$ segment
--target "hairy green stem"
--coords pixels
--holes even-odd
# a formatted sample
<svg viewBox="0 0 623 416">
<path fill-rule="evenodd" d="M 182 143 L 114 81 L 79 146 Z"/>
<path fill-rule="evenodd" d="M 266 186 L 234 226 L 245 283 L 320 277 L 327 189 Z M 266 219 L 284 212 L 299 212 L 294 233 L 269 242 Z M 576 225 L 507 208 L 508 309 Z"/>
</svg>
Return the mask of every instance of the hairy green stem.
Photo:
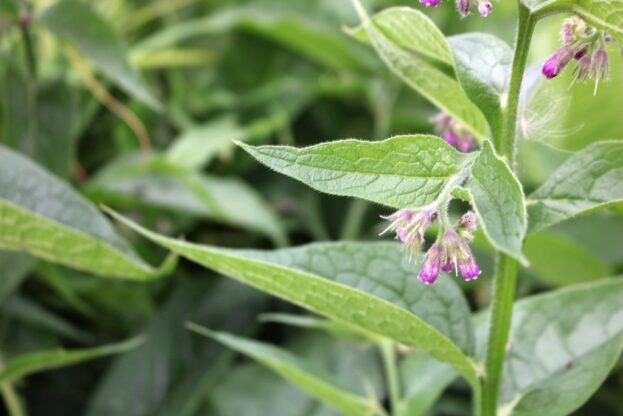
<svg viewBox="0 0 623 416">
<path fill-rule="evenodd" d="M 391 410 L 391 414 L 395 416 L 398 415 L 398 411 L 400 400 L 400 390 L 398 376 L 396 367 L 397 365 L 395 343 L 389 340 L 381 340 L 379 344 L 385 369 L 390 402 Z"/>
<path fill-rule="evenodd" d="M 511 321 L 518 267 L 517 261 L 505 254 L 498 253 L 494 278 L 490 320 L 485 365 L 485 375 L 482 381 L 482 397 L 480 401 L 480 416 L 495 416 L 500 385 Z M 502 117 L 502 134 L 495 138 L 496 151 L 508 160 L 514 170 L 516 160 L 516 138 L 517 122 L 521 88 L 529 48 L 535 23 L 535 19 L 527 8 L 518 1 L 518 25 L 508 94 Z"/>
<path fill-rule="evenodd" d="M 514 54 L 511 72 L 510 82 L 506 102 L 503 109 L 502 120 L 502 134 L 495 138 L 494 142 L 496 150 L 499 154 L 507 158 L 512 168 L 515 168 L 517 122 L 521 88 L 524 73 L 530 44 L 536 20 L 531 15 L 529 9 L 519 2 L 518 9 L 518 23 Z"/>
</svg>

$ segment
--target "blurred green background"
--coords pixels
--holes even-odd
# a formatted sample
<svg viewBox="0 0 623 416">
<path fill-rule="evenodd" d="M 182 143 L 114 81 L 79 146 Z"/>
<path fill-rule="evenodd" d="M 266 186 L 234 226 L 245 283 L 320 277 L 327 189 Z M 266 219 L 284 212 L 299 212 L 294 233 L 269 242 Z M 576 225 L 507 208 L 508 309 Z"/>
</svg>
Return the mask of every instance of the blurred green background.
<svg viewBox="0 0 623 416">
<path fill-rule="evenodd" d="M 380 139 L 403 133 L 431 132 L 435 108 L 388 73 L 374 53 L 341 32 L 358 21 L 349 0 L 113 0 L 81 2 L 102 19 L 97 24 L 85 19 L 81 28 L 96 35 L 77 39 L 70 29 L 80 17 L 77 11 L 46 19 L 46 10 L 54 1 L 0 0 L 0 143 L 24 153 L 94 202 L 109 205 L 152 229 L 197 242 L 232 247 L 272 248 L 328 240 L 375 240 L 382 226 L 379 216 L 388 210 L 365 202 L 323 195 L 261 166 L 237 149 L 232 140 L 302 146 L 342 138 Z M 282 345 L 330 371 L 345 384 L 363 392 L 365 383 L 382 398 L 378 355 L 364 341 L 258 320 L 266 312 L 303 313 L 297 308 L 182 260 L 169 277 L 145 283 L 125 282 L 76 271 L 18 252 L 0 252 L 0 347 L 3 361 L 34 350 L 98 345 L 144 333 L 148 339 L 141 347 L 119 355 L 31 376 L 16 385 L 31 415 L 257 415 L 316 416 L 334 413 L 271 372 L 187 331 L 182 324 L 188 321 Z M 612 53 L 611 80 L 593 93 L 593 84 L 571 84 L 570 72 L 549 82 L 540 81 L 523 103 L 520 175 L 527 192 L 539 185 L 571 152 L 597 140 L 623 138 L 623 66 L 620 53 Z M 618 209 L 576 219 L 528 238 L 525 250 L 533 266 L 520 275 L 519 295 L 615 275 L 623 271 L 623 219 Z M 494 33 L 512 45 L 516 6 L 512 1 L 495 1 L 492 16 L 460 19 L 449 1 L 426 11 L 446 35 L 475 31 Z M 577 415 L 623 415 L 623 373 L 620 361 L 611 377 Z M 529 60 L 536 67 L 557 49 L 561 15 L 540 21 L 533 39 Z M 491 250 L 480 237 L 475 244 L 485 272 L 475 284 L 463 285 L 474 311 L 487 304 L 492 266 Z M 469 415 L 468 386 L 455 381 L 430 411 L 430 415 Z M 125 229 L 119 229 L 150 264 L 160 263 L 166 254 Z M 417 1 L 365 1 L 370 11 L 398 5 L 421 8 Z"/>
</svg>

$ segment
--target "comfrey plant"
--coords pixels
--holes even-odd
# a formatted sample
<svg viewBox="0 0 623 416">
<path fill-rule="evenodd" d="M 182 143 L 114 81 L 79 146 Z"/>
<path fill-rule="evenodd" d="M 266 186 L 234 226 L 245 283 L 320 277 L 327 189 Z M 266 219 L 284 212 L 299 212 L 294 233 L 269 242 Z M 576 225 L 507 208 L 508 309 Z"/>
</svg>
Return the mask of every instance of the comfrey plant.
<svg viewBox="0 0 623 416">
<path fill-rule="evenodd" d="M 623 141 L 599 141 L 570 156 L 539 186 L 527 196 L 516 174 L 518 155 L 518 109 L 533 31 L 540 19 L 557 13 L 575 14 L 563 22 L 562 47 L 543 65 L 543 75 L 553 79 L 571 62 L 576 61 L 575 78 L 605 80 L 608 69 L 608 47 L 623 42 L 623 0 L 518 0 L 517 26 L 513 49 L 492 34 L 470 33 L 447 38 L 421 10 L 405 7 L 389 8 L 371 16 L 358 0 L 352 0 L 362 24 L 345 30 L 353 39 L 373 49 L 394 76 L 427 99 L 442 112 L 433 121 L 437 135 L 409 134 L 376 141 L 350 139 L 331 141 L 307 147 L 238 145 L 258 161 L 323 193 L 366 200 L 395 210 L 385 218 L 383 234 L 393 234 L 398 241 L 324 243 L 274 251 L 232 250 L 200 245 L 161 236 L 119 217 L 154 242 L 207 267 L 299 305 L 330 320 L 303 321 L 287 318 L 289 323 L 357 335 L 380 347 L 387 380 L 380 393 L 387 401 L 338 386 L 282 352 L 225 335 L 192 328 L 262 362 L 326 404 L 348 415 L 416 415 L 424 413 L 440 392 L 457 375 L 467 381 L 473 394 L 473 414 L 484 416 L 502 415 L 551 416 L 570 414 L 590 398 L 620 357 L 623 346 L 623 279 L 615 279 L 575 286 L 514 302 L 518 271 L 531 266 L 523 248 L 526 236 L 580 215 L 623 201 Z M 472 285 L 491 282 L 490 307 L 473 318 L 455 277 L 459 275 Z M 494 270 L 483 267 L 472 251 L 474 235 L 479 247 L 496 258 Z M 457 215 L 449 208 L 454 199 L 470 209 Z M 458 1 L 460 15 L 468 15 L 472 1 Z M 491 3 L 476 1 L 480 14 L 489 15 Z M 411 374 L 414 380 L 427 380 L 425 385 L 412 386 Z M 409 351 L 409 356 L 400 361 L 398 351 Z M 427 6 L 437 6 L 439 1 L 422 2 Z"/>
<path fill-rule="evenodd" d="M 560 35 L 562 45 L 545 63 L 542 68 L 542 74 L 549 79 L 556 77 L 570 62 L 575 61 L 575 67 L 573 71 L 574 79 L 582 81 L 588 79 L 594 79 L 596 91 L 599 81 L 608 79 L 609 61 L 607 47 L 608 43 L 618 43 L 607 33 L 590 26 L 577 15 L 566 19 L 563 23 Z"/>
</svg>

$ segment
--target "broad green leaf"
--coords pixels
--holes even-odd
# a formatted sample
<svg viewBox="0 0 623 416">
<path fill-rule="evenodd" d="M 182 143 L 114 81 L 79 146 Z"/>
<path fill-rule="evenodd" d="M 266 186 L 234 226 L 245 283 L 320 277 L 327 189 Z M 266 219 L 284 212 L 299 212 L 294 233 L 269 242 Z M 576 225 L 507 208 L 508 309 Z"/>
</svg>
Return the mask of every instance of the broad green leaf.
<svg viewBox="0 0 623 416">
<path fill-rule="evenodd" d="M 366 38 L 361 32 L 365 31 L 367 39 L 390 70 L 404 82 L 440 108 L 447 112 L 460 121 L 480 139 L 484 139 L 489 131 L 486 119 L 478 108 L 468 97 L 458 82 L 430 63 L 413 53 L 415 51 L 454 66 L 450 48 L 443 35 L 423 13 L 406 7 L 385 10 L 371 18 L 367 18 L 360 27 L 351 30 L 352 35 L 362 40 Z"/>
<path fill-rule="evenodd" d="M 8 361 L 0 371 L 0 384 L 19 380 L 33 373 L 59 368 L 76 364 L 93 359 L 130 350 L 140 345 L 143 341 L 143 337 L 137 337 L 123 342 L 90 348 L 67 350 L 62 349 L 37 352 L 16 357 Z"/>
<path fill-rule="evenodd" d="M 292 177 L 317 190 L 336 195 L 357 197 L 396 208 L 421 207 L 433 203 L 445 187 L 462 174 L 463 170 L 471 159 L 472 155 L 460 153 L 436 136 L 414 135 L 412 136 L 398 136 L 382 141 L 371 142 L 358 140 L 345 140 L 324 143 L 300 149 L 286 146 L 261 146 L 255 147 L 244 144 L 239 145 L 260 162 L 277 171 Z"/>
<path fill-rule="evenodd" d="M 126 241 L 119 237 L 107 220 L 97 210 L 94 206 L 80 196 L 68 185 L 53 176 L 36 164 L 18 153 L 0 146 L 0 248 L 9 250 L 26 251 L 36 256 L 99 275 L 137 279 L 146 279 L 167 273 L 174 265 L 174 258 L 169 259 L 157 270 L 143 262 L 132 250 Z"/>
<path fill-rule="evenodd" d="M 448 365 L 435 360 L 429 354 L 418 351 L 414 351 L 400 361 L 398 369 L 400 377 L 400 382 L 403 392 L 403 397 L 399 405 L 397 416 L 417 416 L 424 415 L 427 411 L 440 397 L 446 387 L 456 378 L 456 372 Z"/>
<path fill-rule="evenodd" d="M 198 409 L 205 398 L 222 380 L 231 369 L 233 354 L 216 344 L 208 345 L 183 327 L 186 320 L 191 320 L 227 331 L 237 332 L 248 331 L 254 323 L 254 317 L 266 307 L 267 296 L 230 279 L 185 279 L 180 275 L 169 295 L 142 331 L 146 339 L 142 345 L 122 355 L 117 356 L 100 379 L 84 414 L 90 416 L 122 415 L 127 416 L 188 416 L 200 413 Z M 202 276 L 194 271 L 196 277 Z M 236 314 L 230 314 L 235 308 Z"/>
<path fill-rule="evenodd" d="M 500 414 L 519 416 L 541 414 L 551 416 L 566 415 L 571 413 L 588 399 L 605 379 L 613 366 L 619 358 L 623 347 L 623 278 L 575 286 L 522 300 L 515 304 L 500 397 Z"/>
<path fill-rule="evenodd" d="M 543 232 L 528 236 L 525 241 L 524 251 L 530 263 L 529 271 L 547 283 L 557 286 L 562 286 L 595 280 L 607 277 L 612 274 L 611 268 L 595 254 L 582 246 L 574 240 L 561 234 Z"/>
<path fill-rule="evenodd" d="M 581 151 L 573 155 L 561 166 L 550 177 L 545 183 L 528 197 L 529 232 L 535 232 L 578 215 L 616 203 L 623 202 L 623 141 L 605 141 L 592 144 Z"/>
<path fill-rule="evenodd" d="M 283 245 L 286 240 L 285 232 L 275 213 L 269 205 L 255 190 L 245 183 L 235 178 L 213 176 L 187 170 L 171 164 L 159 155 L 152 155 L 147 162 L 138 154 L 126 156 L 112 163 L 100 172 L 87 187 L 87 193 L 95 200 L 102 201 L 107 204 L 127 206 L 144 206 L 155 207 L 196 217 L 203 218 L 259 232 L 273 239 L 276 244 Z"/>
<path fill-rule="evenodd" d="M 470 33 L 450 37 L 447 39 L 453 51 L 457 76 L 467 94 L 473 102 L 477 104 L 487 119 L 493 131 L 498 131 L 501 127 L 501 110 L 505 103 L 512 60 L 512 52 L 508 44 L 495 36 L 484 33 Z"/>
<path fill-rule="evenodd" d="M 472 167 L 470 176 L 465 184 L 470 193 L 474 208 L 482 222 L 481 226 L 489 241 L 498 249 L 525 263 L 526 261 L 521 248 L 523 239 L 526 233 L 526 209 L 521 185 L 504 161 L 496 155 L 489 141 L 483 143 L 483 147 Z"/>
<path fill-rule="evenodd" d="M 410 280 L 405 280 L 410 274 L 397 244 L 319 244 L 297 249 L 272 252 L 233 250 L 198 245 L 165 237 L 152 232 L 111 211 L 112 215 L 151 240 L 198 263 L 325 316 L 430 352 L 437 359 L 450 363 L 477 388 L 477 371 L 474 363 L 446 334 L 450 334 L 466 352 L 473 350 L 473 334 L 470 322 L 465 314 L 466 302 L 449 279 L 441 279 L 438 285 L 428 287 L 415 282 L 415 270 Z M 447 313 L 454 315 L 461 323 L 454 323 Z"/>
<path fill-rule="evenodd" d="M 142 80 L 136 70 L 129 62 L 122 40 L 111 25 L 88 6 L 81 2 L 74 0 L 61 0 L 43 11 L 38 17 L 38 21 L 59 38 L 66 39 L 91 61 L 108 77 L 126 91 L 153 109 L 157 110 L 161 107 L 159 102 L 152 94 Z"/>
<path fill-rule="evenodd" d="M 357 395 L 343 388 L 333 377 L 287 351 L 269 344 L 239 337 L 230 334 L 212 331 L 197 324 L 189 323 L 187 328 L 199 334 L 208 337 L 238 352 L 251 357 L 274 371 L 321 401 L 347 415 L 359 415 L 382 414 L 380 405 L 374 400 Z"/>
<path fill-rule="evenodd" d="M 592 25 L 608 33 L 612 36 L 619 42 L 623 43 L 623 0 L 555 0 L 551 1 L 541 0 L 522 0 L 522 3 L 528 7 L 532 13 L 537 13 L 544 16 L 553 12 L 567 11 L 576 13 L 582 17 Z"/>
</svg>

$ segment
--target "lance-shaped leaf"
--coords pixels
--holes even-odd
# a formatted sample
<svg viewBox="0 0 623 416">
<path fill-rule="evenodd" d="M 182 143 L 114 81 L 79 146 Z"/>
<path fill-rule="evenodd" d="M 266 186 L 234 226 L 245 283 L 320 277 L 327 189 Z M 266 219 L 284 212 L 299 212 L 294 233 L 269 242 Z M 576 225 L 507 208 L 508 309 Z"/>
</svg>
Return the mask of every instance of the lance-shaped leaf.
<svg viewBox="0 0 623 416">
<path fill-rule="evenodd" d="M 84 199 L 68 185 L 58 179 L 30 160 L 16 152 L 0 146 L 0 249 L 27 251 L 36 256 L 99 275 L 137 279 L 145 279 L 167 273 L 174 265 L 173 257 L 162 265 L 160 270 L 154 269 L 136 256 L 128 243 L 119 236 L 110 224 L 91 203 Z"/>
<path fill-rule="evenodd" d="M 62 349 L 37 352 L 15 357 L 7 362 L 0 371 L 0 384 L 15 381 L 34 373 L 63 367 L 80 363 L 89 360 L 109 355 L 127 351 L 143 343 L 143 337 L 137 337 L 123 342 L 91 348 L 67 350 Z"/>
<path fill-rule="evenodd" d="M 478 389 L 477 370 L 474 363 L 465 353 L 473 350 L 473 331 L 468 317 L 465 300 L 456 286 L 450 279 L 442 279 L 432 288 L 416 282 L 415 270 L 406 263 L 398 244 L 377 243 L 317 244 L 296 249 L 272 251 L 233 250 L 194 244 L 156 234 L 109 210 L 115 217 L 151 240 L 191 260 L 281 298 L 333 319 L 391 339 L 429 351 L 436 358 L 452 365 Z"/>
<path fill-rule="evenodd" d="M 66 39 L 103 72 L 107 76 L 127 92 L 153 109 L 157 110 L 161 107 L 159 103 L 146 86 L 134 67 L 129 62 L 122 40 L 111 25 L 88 6 L 81 2 L 73 0 L 62 0 L 45 9 L 37 20 L 59 38 Z"/>
<path fill-rule="evenodd" d="M 482 222 L 482 228 L 489 241 L 498 249 L 525 263 L 527 262 L 522 252 L 521 246 L 526 233 L 526 210 L 523 192 L 521 185 L 504 161 L 495 154 L 490 142 L 485 141 L 482 150 L 473 164 L 470 177 L 464 185 L 471 195 L 472 204 Z"/>
<path fill-rule="evenodd" d="M 592 144 L 572 156 L 550 176 L 546 182 L 528 197 L 529 231 L 535 232 L 578 215 L 616 203 L 623 202 L 623 141 L 605 141 Z"/>
<path fill-rule="evenodd" d="M 445 188 L 456 181 L 474 156 L 458 152 L 438 137 L 425 135 L 395 136 L 383 141 L 372 142 L 357 140 L 346 140 L 330 142 L 304 148 L 297 148 L 285 146 L 261 146 L 255 147 L 240 143 L 238 144 L 260 162 L 279 172 L 292 177 L 317 190 L 336 195 L 357 197 L 397 208 L 420 207 L 433 203 Z"/>
<path fill-rule="evenodd" d="M 480 139 L 488 135 L 487 121 L 476 105 L 470 100 L 461 86 L 454 78 L 447 75 L 438 68 L 420 57 L 416 53 L 432 58 L 446 64 L 454 66 L 451 50 L 444 36 L 424 14 L 414 9 L 404 7 L 387 9 L 374 16 L 363 21 L 362 25 L 349 31 L 356 38 L 370 42 L 380 57 L 392 72 L 408 85 L 433 103 L 459 120 Z"/>
<path fill-rule="evenodd" d="M 514 307 L 512 324 L 509 341 L 510 348 L 507 354 L 500 397 L 500 414 L 513 415 L 530 415 L 541 414 L 551 416 L 568 415 L 585 402 L 596 391 L 620 356 L 623 345 L 623 279 L 616 279 L 575 286 L 526 299 L 517 303 Z"/>
<path fill-rule="evenodd" d="M 556 0 L 552 1 L 542 0 L 522 0 L 522 3 L 527 6 L 533 14 L 545 16 L 554 12 L 562 12 L 566 11 L 576 13 L 582 17 L 590 24 L 608 33 L 615 38 L 618 42 L 623 43 L 623 0 Z"/>
<path fill-rule="evenodd" d="M 338 410 L 343 414 L 357 416 L 382 413 L 380 405 L 374 400 L 362 397 L 344 388 L 329 374 L 301 359 L 287 351 L 272 345 L 220 332 L 215 332 L 196 324 L 190 323 L 187 326 L 190 330 L 219 342 L 232 349 L 256 360 L 298 386 L 302 389 L 326 404 Z"/>
</svg>

